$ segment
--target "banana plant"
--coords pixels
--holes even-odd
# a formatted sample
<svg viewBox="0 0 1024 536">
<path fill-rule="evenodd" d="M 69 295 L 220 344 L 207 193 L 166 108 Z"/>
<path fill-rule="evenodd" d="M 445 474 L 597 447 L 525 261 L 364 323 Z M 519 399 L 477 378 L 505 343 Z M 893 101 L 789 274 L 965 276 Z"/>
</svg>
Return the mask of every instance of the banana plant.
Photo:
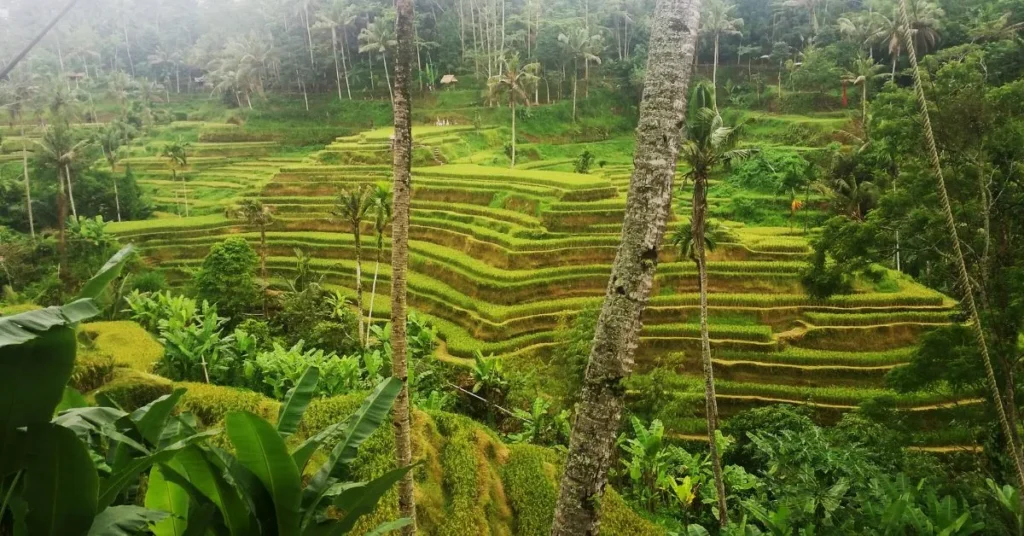
<svg viewBox="0 0 1024 536">
<path fill-rule="evenodd" d="M 231 412 L 226 418 L 226 433 L 234 452 L 211 446 L 189 446 L 167 463 L 162 463 L 152 470 L 145 505 L 171 510 L 172 517 L 161 524 L 155 532 L 158 536 L 200 533 L 222 535 L 342 535 L 350 532 L 360 517 L 373 511 L 378 501 L 411 467 L 398 468 L 368 482 L 350 482 L 350 467 L 358 448 L 385 419 L 401 387 L 397 380 L 390 378 L 379 384 L 352 416 L 323 430 L 289 451 L 286 440 L 294 434 L 314 393 L 319 379 L 319 369 L 310 366 L 282 404 L 276 426 L 249 412 Z M 304 484 L 302 477 L 312 457 L 329 442 L 336 442 L 325 461 Z M 409 524 L 406 518 L 378 526 L 377 534 Z M 328 515 L 328 510 L 342 513 L 341 517 Z"/>
<path fill-rule="evenodd" d="M 1018 536 L 1024 536 L 1024 502 L 1022 502 L 1019 490 L 1010 485 L 1004 485 L 1000 487 L 996 482 L 990 479 L 986 479 L 986 484 L 990 493 L 1002 508 L 1004 515 L 1007 519 L 1007 526 L 1011 534 Z"/>
<path fill-rule="evenodd" d="M 94 301 L 120 273 L 133 251 L 130 245 L 117 253 L 83 287 L 76 299 L 68 304 L 0 318 L 0 453 L 0 520 L 10 519 L 13 526 L 0 528 L 16 535 L 114 536 L 139 533 L 167 514 L 131 505 L 111 506 L 114 499 L 151 461 L 152 450 L 143 446 L 144 455 L 127 452 L 110 466 L 111 474 L 102 479 L 87 445 L 73 428 L 63 424 L 83 424 L 65 413 L 53 420 L 57 408 L 81 398 L 67 395 L 67 388 L 76 355 L 75 327 L 80 322 L 100 313 Z M 162 422 L 151 405 L 148 410 L 136 415 L 144 425 L 135 424 L 135 430 L 163 427 Z M 95 414 L 115 421 L 128 416 L 122 414 L 107 413 L 96 408 Z M 119 446 L 123 435 L 111 427 L 108 431 Z M 124 436 L 125 444 L 138 443 Z M 70 410 L 83 416 L 89 412 Z"/>
</svg>

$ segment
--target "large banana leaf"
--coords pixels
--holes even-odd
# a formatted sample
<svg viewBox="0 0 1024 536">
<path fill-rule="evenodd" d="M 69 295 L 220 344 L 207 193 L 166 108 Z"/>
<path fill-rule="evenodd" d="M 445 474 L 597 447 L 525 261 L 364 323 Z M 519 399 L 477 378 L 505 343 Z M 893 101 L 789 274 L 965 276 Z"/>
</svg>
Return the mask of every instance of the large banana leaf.
<svg viewBox="0 0 1024 536">
<path fill-rule="evenodd" d="M 135 481 L 139 474 L 156 464 L 166 462 L 172 458 L 180 451 L 201 440 L 218 434 L 219 430 L 209 430 L 190 436 L 147 455 L 135 458 L 130 458 L 113 466 L 111 475 L 102 481 L 100 486 L 99 503 L 101 508 L 109 506 L 123 489 L 129 484 Z"/>
<path fill-rule="evenodd" d="M 76 344 L 74 331 L 67 327 L 59 326 L 49 329 L 44 337 L 32 339 L 17 346 L 0 346 L 0 454 L 0 478 L 19 469 L 22 463 L 18 445 L 24 440 L 23 433 L 17 429 L 33 424 L 47 424 L 53 416 L 55 409 L 63 397 L 64 388 L 72 374 Z M 3 330 L 4 319 L 0 319 L 0 333 Z"/>
<path fill-rule="evenodd" d="M 318 508 L 325 494 L 333 482 L 345 476 L 346 466 L 354 460 L 360 445 L 374 432 L 387 416 L 401 388 L 401 382 L 395 378 L 389 378 L 379 384 L 376 388 L 364 401 L 359 410 L 346 420 L 345 427 L 340 440 L 331 453 L 328 459 L 312 478 L 303 493 L 302 502 L 306 512 L 304 525 L 308 525 L 311 517 Z"/>
<path fill-rule="evenodd" d="M 76 346 L 73 324 L 100 313 L 91 300 L 121 271 L 131 251 L 130 246 L 121 250 L 87 283 L 79 299 L 68 305 L 48 308 L 0 318 L 0 452 L 6 452 L 12 441 L 13 429 L 26 426 L 31 423 L 49 422 L 62 398 L 73 368 Z M 0 477 L 8 473 L 17 461 L 9 455 L 0 464 Z"/>
<path fill-rule="evenodd" d="M 289 391 L 285 400 L 281 406 L 278 419 L 277 430 L 281 435 L 286 437 L 292 434 L 297 430 L 299 423 L 315 392 L 319 377 L 319 369 L 311 366 L 307 368 L 295 387 Z"/>
<path fill-rule="evenodd" d="M 174 459 L 173 463 L 160 465 L 160 469 L 165 480 L 180 487 L 191 499 L 188 516 L 188 523 L 183 535 L 199 534 L 206 535 L 205 529 L 213 527 L 223 527 L 227 534 L 250 534 L 250 528 L 255 526 L 249 507 L 242 499 L 234 487 L 225 480 L 221 469 L 210 463 L 207 458 L 208 452 L 198 447 L 190 447 L 180 452 Z"/>
<path fill-rule="evenodd" d="M 300 525 L 301 483 L 299 472 L 288 451 L 284 441 L 274 427 L 256 415 L 246 412 L 231 412 L 226 419 L 226 426 L 228 437 L 235 448 L 238 462 L 256 476 L 270 494 L 273 502 L 278 535 L 297 534 Z"/>
<path fill-rule="evenodd" d="M 180 388 L 174 390 L 171 394 L 165 395 L 131 413 L 131 420 L 135 422 L 137 430 L 148 443 L 155 445 L 159 445 L 162 433 L 177 403 L 187 389 Z"/>
<path fill-rule="evenodd" d="M 78 299 L 86 298 L 93 299 L 97 298 L 107 286 L 112 281 L 119 275 L 134 249 L 132 245 L 127 245 L 107 261 L 104 265 L 83 287 L 78 295 Z"/>
<path fill-rule="evenodd" d="M 27 441 L 31 448 L 26 454 L 26 480 L 22 497 L 27 504 L 28 512 L 25 521 L 28 533 L 34 536 L 72 536 L 84 534 L 89 530 L 97 511 L 98 478 L 94 464 L 86 447 L 71 430 L 49 423 L 29 425 L 27 433 Z"/>
<path fill-rule="evenodd" d="M 131 505 L 124 505 L 107 508 L 99 513 L 95 518 L 88 532 L 88 536 L 135 536 L 141 534 L 151 525 L 158 522 L 167 517 L 169 513 Z"/>
<path fill-rule="evenodd" d="M 332 535 L 341 535 L 349 533 L 359 518 L 373 511 L 382 496 L 407 473 L 414 467 L 408 466 L 393 470 L 372 481 L 347 489 L 336 497 L 334 501 L 334 506 L 345 514 L 341 521 L 336 523 L 330 533 Z"/>
<path fill-rule="evenodd" d="M 145 500 L 145 507 L 166 512 L 171 515 L 156 524 L 152 530 L 155 536 L 183 536 L 187 528 L 190 498 L 188 492 L 180 486 L 167 480 L 158 466 L 154 466 L 150 471 Z M 176 462 L 172 459 L 167 464 L 173 466 Z"/>
<path fill-rule="evenodd" d="M 55 306 L 0 318 L 0 348 L 13 345 L 18 345 L 32 340 L 53 328 L 60 326 L 66 326 L 82 321 L 99 313 L 92 300 L 97 297 L 110 282 L 119 275 L 134 248 L 130 245 L 123 248 L 108 261 L 85 285 L 74 302 L 60 307 Z"/>
<path fill-rule="evenodd" d="M 193 502 L 193 506 L 209 505 L 213 507 L 215 515 L 219 515 L 223 523 L 231 534 L 249 534 L 254 523 L 249 508 L 239 496 L 234 486 L 227 482 L 220 468 L 213 465 L 207 458 L 207 452 L 195 446 L 182 450 L 174 459 L 172 463 L 159 466 L 164 478 L 180 487 L 188 493 Z M 189 528 L 204 517 L 198 509 L 192 508 L 189 517 Z"/>
<path fill-rule="evenodd" d="M 99 311 L 90 299 L 82 299 L 63 306 L 52 306 L 47 308 L 30 311 L 10 316 L 0 317 L 0 349 L 25 343 L 35 339 L 55 328 L 71 325 L 96 315 Z"/>
<path fill-rule="evenodd" d="M 401 518 L 396 520 L 385 522 L 374 529 L 366 533 L 364 536 L 382 536 L 386 534 L 390 534 L 402 528 L 411 524 L 412 520 L 409 518 Z"/>
</svg>

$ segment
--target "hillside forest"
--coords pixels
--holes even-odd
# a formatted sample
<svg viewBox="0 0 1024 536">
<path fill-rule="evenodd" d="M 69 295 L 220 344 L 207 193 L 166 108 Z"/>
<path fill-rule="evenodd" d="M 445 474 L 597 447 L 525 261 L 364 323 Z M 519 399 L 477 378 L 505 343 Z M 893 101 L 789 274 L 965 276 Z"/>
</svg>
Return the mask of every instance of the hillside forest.
<svg viewBox="0 0 1024 536">
<path fill-rule="evenodd" d="M 1024 535 L 1024 1 L 1012 0 L 5 0 L 0 3 L 0 536 L 438 535 L 923 536 Z"/>
</svg>

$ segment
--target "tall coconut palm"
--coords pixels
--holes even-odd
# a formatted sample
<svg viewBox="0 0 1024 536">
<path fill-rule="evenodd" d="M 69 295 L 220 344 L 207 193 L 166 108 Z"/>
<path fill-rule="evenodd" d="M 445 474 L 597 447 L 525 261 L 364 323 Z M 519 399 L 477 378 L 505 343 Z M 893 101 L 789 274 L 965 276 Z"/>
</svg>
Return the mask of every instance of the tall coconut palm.
<svg viewBox="0 0 1024 536">
<path fill-rule="evenodd" d="M 188 151 L 191 145 L 179 136 L 176 140 L 164 146 L 161 152 L 161 156 L 167 159 L 170 168 L 172 172 L 172 182 L 177 180 L 177 169 L 188 166 Z M 189 216 L 188 194 L 187 183 L 184 173 L 182 179 L 182 188 L 185 212 L 185 217 Z"/>
<path fill-rule="evenodd" d="M 718 414 L 713 372 L 708 324 L 708 292 L 706 248 L 707 233 L 706 220 L 708 209 L 707 194 L 708 178 L 715 168 L 748 157 L 752 150 L 737 148 L 738 130 L 725 125 L 720 115 L 712 108 L 699 108 L 688 126 L 688 137 L 681 150 L 681 160 L 691 167 L 687 175 L 693 183 L 693 198 L 691 224 L 691 258 L 697 265 L 700 308 L 701 356 L 705 387 L 705 406 L 709 448 L 718 500 L 719 519 L 724 527 L 726 520 L 725 490 L 716 438 L 718 427 Z"/>
<path fill-rule="evenodd" d="M 968 322 L 973 333 L 984 367 L 987 387 L 997 413 L 1009 457 L 1013 460 L 1018 489 L 1024 489 L 1024 454 L 1020 449 L 1021 440 L 1019 432 L 1011 423 L 1004 398 L 1001 393 L 989 352 L 984 329 L 975 299 L 973 283 L 969 275 L 961 245 L 958 226 L 953 213 L 938 151 L 930 121 L 927 102 L 923 88 L 916 54 L 913 29 L 908 15 L 907 0 L 899 0 L 898 7 L 899 18 L 905 31 L 903 35 L 914 81 L 914 88 L 924 135 L 926 149 L 935 179 L 940 206 L 948 232 L 958 281 L 957 286 L 962 294 L 961 304 L 968 316 Z"/>
<path fill-rule="evenodd" d="M 365 337 L 369 338 L 369 331 L 372 324 L 374 303 L 380 262 L 382 257 L 384 233 L 392 217 L 393 198 L 391 189 L 384 185 L 377 185 L 369 195 L 369 212 L 373 220 L 376 237 L 376 254 L 373 278 L 371 288 L 371 296 Z"/>
<path fill-rule="evenodd" d="M 873 57 L 873 50 L 870 44 L 872 35 L 875 31 L 876 20 L 872 12 L 861 12 L 838 18 L 836 21 L 836 28 L 842 37 L 860 48 L 866 48 L 870 57 Z"/>
<path fill-rule="evenodd" d="M 370 23 L 360 31 L 358 38 L 361 45 L 359 48 L 359 53 L 367 53 L 371 55 L 377 54 L 381 55 L 390 97 L 394 103 L 394 93 L 392 86 L 387 64 L 387 50 L 396 46 L 397 42 L 394 36 L 394 29 L 382 19 L 379 19 Z"/>
<path fill-rule="evenodd" d="M 39 154 L 39 163 L 44 167 L 52 169 L 56 172 L 58 184 L 57 205 L 58 248 L 60 277 L 65 278 L 69 276 L 66 242 L 66 231 L 68 216 L 68 201 L 73 198 L 71 194 L 71 177 L 73 168 L 80 161 L 82 150 L 87 144 L 88 140 L 80 140 L 76 141 L 68 125 L 59 121 L 48 127 L 41 140 L 37 142 L 40 149 Z"/>
<path fill-rule="evenodd" d="M 909 27 L 914 30 L 913 37 L 915 51 L 921 53 L 927 53 L 935 49 L 940 39 L 941 20 L 945 15 L 944 11 L 934 3 L 928 0 L 908 0 L 906 4 L 909 21 Z"/>
<path fill-rule="evenodd" d="M 339 28 L 345 28 L 355 20 L 355 6 L 342 0 L 336 0 L 326 5 L 317 15 L 317 27 L 330 29 L 333 56 L 334 60 L 338 98 L 342 99 L 341 88 L 341 75 L 344 74 L 344 81 L 348 99 L 352 99 L 344 42 L 339 46 L 338 32 Z M 339 48 L 341 52 L 341 59 L 340 64 L 338 59 Z"/>
<path fill-rule="evenodd" d="M 121 148 L 125 138 L 124 130 L 121 125 L 114 123 L 109 123 L 102 128 L 97 134 L 96 140 L 102 151 L 107 162 L 111 169 L 117 219 L 118 222 L 122 221 L 119 199 L 119 193 L 116 172 L 116 166 L 121 157 Z"/>
<path fill-rule="evenodd" d="M 492 76 L 488 80 L 488 88 L 491 98 L 496 98 L 503 94 L 508 95 L 512 121 L 512 131 L 511 144 L 512 150 L 510 167 L 514 167 L 516 162 L 516 106 L 519 101 L 529 106 L 530 100 L 527 91 L 537 83 L 538 78 L 536 74 L 540 67 L 539 63 L 532 63 L 525 65 L 521 65 L 518 53 L 513 53 L 510 57 L 502 60 L 504 67 L 501 74 Z"/>
<path fill-rule="evenodd" d="M 3 100 L 9 114 L 11 127 L 16 123 L 20 123 L 20 130 L 22 150 L 23 178 L 25 193 L 26 211 L 29 222 L 30 236 L 35 239 L 35 231 L 29 174 L 27 146 L 23 121 L 25 108 L 33 101 L 39 89 L 36 81 L 38 77 L 25 69 L 13 72 L 8 81 L 3 87 Z"/>
<path fill-rule="evenodd" d="M 813 35 L 812 38 L 817 36 L 819 32 L 819 26 L 818 7 L 822 0 L 786 0 L 781 3 L 782 6 L 798 9 L 803 9 L 807 11 L 811 23 Z"/>
<path fill-rule="evenodd" d="M 676 228 L 670 238 L 670 243 L 678 248 L 680 259 L 685 259 L 694 260 L 693 235 L 693 231 L 692 222 L 688 221 Z M 704 242 L 705 251 L 710 252 L 715 252 L 720 241 L 720 236 L 727 230 L 717 220 L 708 220 L 706 223 Z"/>
<path fill-rule="evenodd" d="M 896 17 L 891 18 L 876 12 L 874 31 L 869 38 L 868 42 L 875 46 L 881 46 L 886 49 L 890 57 L 892 67 L 891 74 L 891 78 L 895 78 L 896 67 L 898 62 L 899 57 L 902 53 L 902 29 Z"/>
<path fill-rule="evenodd" d="M 165 98 L 169 103 L 169 89 L 171 85 L 171 78 L 172 72 L 177 77 L 180 70 L 180 66 L 182 59 L 181 53 L 163 45 L 158 44 L 152 53 L 147 58 L 149 65 L 163 72 L 163 85 L 165 93 Z M 177 85 L 180 94 L 180 81 Z"/>
<path fill-rule="evenodd" d="M 598 55 L 603 48 L 601 34 L 591 34 L 588 28 L 583 24 L 565 33 L 560 33 L 558 39 L 563 47 L 563 53 L 573 61 L 573 92 L 572 117 L 574 122 L 576 118 L 579 73 L 578 64 L 581 58 L 584 62 L 585 79 L 589 79 L 589 62 L 601 64 L 601 59 Z"/>
<path fill-rule="evenodd" d="M 412 464 L 411 419 L 407 360 L 407 296 L 408 240 L 411 193 L 411 166 L 412 158 L 411 109 L 412 59 L 415 43 L 413 0 L 395 0 L 397 37 L 395 95 L 393 106 L 394 127 L 392 176 L 393 180 L 392 267 L 391 302 L 391 337 L 393 375 L 402 385 L 394 407 L 393 418 L 396 446 L 396 461 L 399 468 Z M 413 472 L 407 472 L 400 481 L 398 498 L 399 514 L 413 521 L 401 529 L 403 536 L 413 536 L 416 532 L 416 515 Z"/>
<path fill-rule="evenodd" d="M 883 67 L 870 58 L 861 56 L 853 62 L 853 69 L 845 73 L 842 78 L 843 82 L 861 86 L 862 122 L 862 126 L 866 129 L 868 125 L 868 87 L 872 80 L 877 79 Z"/>
<path fill-rule="evenodd" d="M 728 4 L 723 0 L 711 0 L 705 4 L 705 10 L 702 16 L 702 32 L 713 37 L 714 45 L 714 52 L 712 80 L 717 95 L 717 68 L 719 61 L 719 43 L 722 35 L 742 35 L 740 30 L 744 23 L 743 18 L 733 18 L 732 14 L 736 7 L 734 4 Z"/>
<path fill-rule="evenodd" d="M 267 252 L 266 228 L 273 222 L 273 213 L 258 199 L 245 199 L 237 207 L 229 208 L 226 215 L 230 218 L 243 219 L 247 224 L 258 228 L 260 235 L 260 271 L 263 287 L 263 312 L 265 319 L 268 314 L 268 307 L 266 290 L 269 286 L 269 282 L 266 264 Z"/>
<path fill-rule="evenodd" d="M 360 343 L 365 343 L 364 330 L 361 267 L 361 226 L 370 207 L 368 191 L 364 186 L 343 191 L 336 200 L 333 215 L 349 225 L 354 238 L 355 248 L 356 302 Z"/>
<path fill-rule="evenodd" d="M 925 0 L 911 0 L 912 11 L 910 16 L 909 33 L 917 51 L 928 51 L 934 49 L 938 42 L 939 36 L 938 32 L 940 25 L 939 19 L 944 15 L 943 11 L 934 4 Z M 892 64 L 891 76 L 894 78 L 899 57 L 903 51 L 903 28 L 899 21 L 899 14 L 895 12 L 892 18 L 879 13 L 874 13 L 873 30 L 866 42 L 879 46 L 885 47 L 890 56 Z"/>
<path fill-rule="evenodd" d="M 672 186 L 680 144 L 700 12 L 700 0 L 659 0 L 652 20 L 648 62 L 636 136 L 634 163 L 621 237 L 605 298 L 597 324 L 560 486 L 552 531 L 553 536 L 597 534 L 600 529 L 600 508 L 609 470 L 615 459 L 616 438 L 624 405 L 624 383 L 631 373 L 643 313 L 650 294 L 667 217 L 671 209 Z"/>
</svg>

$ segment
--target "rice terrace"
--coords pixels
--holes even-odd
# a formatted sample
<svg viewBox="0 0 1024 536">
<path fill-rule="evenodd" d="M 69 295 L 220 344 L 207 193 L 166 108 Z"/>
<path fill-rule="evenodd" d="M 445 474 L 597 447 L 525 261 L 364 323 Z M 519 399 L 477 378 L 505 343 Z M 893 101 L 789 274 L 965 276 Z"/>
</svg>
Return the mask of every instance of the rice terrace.
<svg viewBox="0 0 1024 536">
<path fill-rule="evenodd" d="M 0 10 L 0 310 L 0 535 L 590 534 L 655 535 L 1024 535 L 1024 459 L 1020 372 L 1024 349 L 1024 7 L 1020 0 L 601 0 L 597 1 L 155 0 L 9 0 Z"/>
</svg>

